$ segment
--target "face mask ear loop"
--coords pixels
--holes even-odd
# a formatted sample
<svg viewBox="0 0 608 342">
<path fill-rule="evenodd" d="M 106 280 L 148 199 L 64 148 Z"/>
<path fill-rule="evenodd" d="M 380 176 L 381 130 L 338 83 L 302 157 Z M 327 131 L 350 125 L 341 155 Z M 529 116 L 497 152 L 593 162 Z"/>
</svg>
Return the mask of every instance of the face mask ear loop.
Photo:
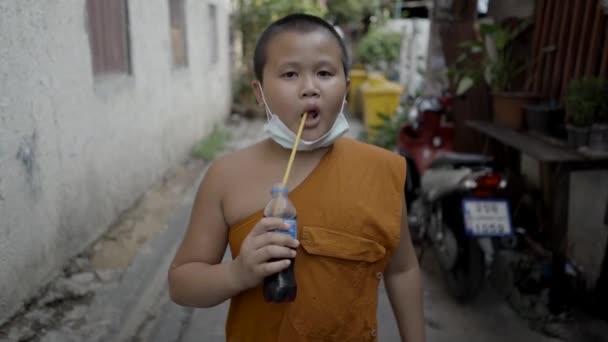
<svg viewBox="0 0 608 342">
<path fill-rule="evenodd" d="M 265 107 L 265 111 L 267 119 L 267 121 L 270 121 L 272 118 L 272 113 L 265 99 L 264 92 L 263 92 L 261 84 L 258 86 L 260 87 L 260 91 L 263 101 Z"/>
<path fill-rule="evenodd" d="M 345 104 L 346 104 L 346 93 L 343 98 L 343 101 L 341 106 L 340 113 L 343 113 Z"/>
</svg>

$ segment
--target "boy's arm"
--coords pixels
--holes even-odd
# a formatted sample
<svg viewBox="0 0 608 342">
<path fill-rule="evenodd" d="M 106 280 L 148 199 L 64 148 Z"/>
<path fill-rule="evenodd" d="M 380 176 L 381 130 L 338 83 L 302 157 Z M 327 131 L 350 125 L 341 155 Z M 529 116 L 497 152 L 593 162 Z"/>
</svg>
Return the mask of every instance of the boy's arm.
<svg viewBox="0 0 608 342">
<path fill-rule="evenodd" d="M 391 304 L 398 326 L 402 342 L 425 342 L 425 322 L 423 308 L 423 304 L 421 280 L 421 274 L 415 252 L 411 241 L 407 219 L 407 212 L 404 201 L 402 212 L 400 242 L 396 252 L 387 266 L 384 275 L 384 280 L 389 300 Z"/>
<path fill-rule="evenodd" d="M 222 166 L 216 163 L 211 165 L 202 181 L 197 193 L 193 206 L 189 225 L 185 236 L 177 252 L 168 275 L 170 294 L 173 301 L 183 306 L 202 307 L 211 307 L 221 303 L 230 298 L 242 290 L 234 279 L 233 262 L 222 263 L 227 244 L 228 228 L 225 222 L 221 206 Z"/>
</svg>

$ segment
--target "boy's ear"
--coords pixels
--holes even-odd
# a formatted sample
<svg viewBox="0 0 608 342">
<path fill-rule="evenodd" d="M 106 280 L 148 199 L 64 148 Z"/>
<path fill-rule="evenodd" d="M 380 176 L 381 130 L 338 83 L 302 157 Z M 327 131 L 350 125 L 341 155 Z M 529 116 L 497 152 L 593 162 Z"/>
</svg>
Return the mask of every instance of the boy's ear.
<svg viewBox="0 0 608 342">
<path fill-rule="evenodd" d="M 257 103 L 258 106 L 263 106 L 263 100 L 261 92 L 261 88 L 262 86 L 259 80 L 255 80 L 253 81 L 252 82 L 252 86 Z"/>
<path fill-rule="evenodd" d="M 351 82 L 350 78 L 347 78 L 346 81 L 346 92 L 349 93 L 350 89 Z"/>
</svg>

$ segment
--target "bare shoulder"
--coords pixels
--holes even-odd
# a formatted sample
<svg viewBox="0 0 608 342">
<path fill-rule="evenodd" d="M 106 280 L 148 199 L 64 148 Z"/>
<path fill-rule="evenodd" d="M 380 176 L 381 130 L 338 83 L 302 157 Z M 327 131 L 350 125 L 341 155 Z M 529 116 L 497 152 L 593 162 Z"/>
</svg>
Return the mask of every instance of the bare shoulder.
<svg viewBox="0 0 608 342">
<path fill-rule="evenodd" d="M 258 156 L 262 153 L 261 143 L 257 143 L 241 149 L 227 153 L 222 156 L 213 162 L 213 167 L 217 169 L 225 172 L 236 169 L 241 168 L 248 163 L 255 161 Z"/>
<path fill-rule="evenodd" d="M 231 152 L 227 153 L 212 162 L 208 169 L 203 182 L 208 183 L 213 188 L 220 192 L 225 189 L 229 189 L 231 184 L 243 178 L 248 168 L 244 166 L 253 166 L 256 161 L 256 157 L 260 152 L 259 143 Z"/>
</svg>

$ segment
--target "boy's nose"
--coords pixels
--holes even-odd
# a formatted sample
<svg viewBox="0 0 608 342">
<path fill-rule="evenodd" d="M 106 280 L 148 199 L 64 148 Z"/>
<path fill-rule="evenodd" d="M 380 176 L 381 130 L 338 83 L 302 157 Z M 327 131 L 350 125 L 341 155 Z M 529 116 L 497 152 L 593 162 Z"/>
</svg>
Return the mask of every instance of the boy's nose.
<svg viewBox="0 0 608 342">
<path fill-rule="evenodd" d="M 307 78 L 303 80 L 303 81 L 301 93 L 301 97 L 307 98 L 314 97 L 318 97 L 320 93 L 318 88 L 313 80 L 309 78 Z"/>
<path fill-rule="evenodd" d="M 301 96 L 301 97 L 305 98 L 318 97 L 319 95 L 319 91 L 316 87 L 312 86 L 306 86 L 302 89 Z"/>
</svg>

